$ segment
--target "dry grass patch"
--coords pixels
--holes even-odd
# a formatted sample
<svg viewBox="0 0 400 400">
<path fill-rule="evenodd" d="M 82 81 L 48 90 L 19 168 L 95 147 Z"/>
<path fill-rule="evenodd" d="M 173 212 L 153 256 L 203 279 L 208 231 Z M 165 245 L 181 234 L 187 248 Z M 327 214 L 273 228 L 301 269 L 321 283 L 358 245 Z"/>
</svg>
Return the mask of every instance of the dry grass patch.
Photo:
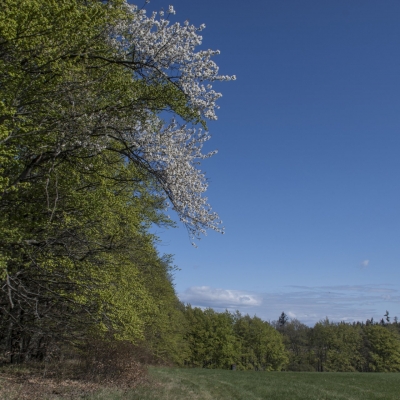
<svg viewBox="0 0 400 400">
<path fill-rule="evenodd" d="M 63 357 L 55 358 L 49 362 L 39 362 L 19 364 L 4 364 L 0 369 L 0 399 L 5 400 L 68 399 L 86 399 L 96 392 L 109 389 L 125 392 L 129 389 L 133 389 L 148 382 L 147 367 L 137 361 L 137 350 L 129 343 L 119 342 L 93 341 L 79 351 L 70 354 L 67 360 Z"/>
</svg>

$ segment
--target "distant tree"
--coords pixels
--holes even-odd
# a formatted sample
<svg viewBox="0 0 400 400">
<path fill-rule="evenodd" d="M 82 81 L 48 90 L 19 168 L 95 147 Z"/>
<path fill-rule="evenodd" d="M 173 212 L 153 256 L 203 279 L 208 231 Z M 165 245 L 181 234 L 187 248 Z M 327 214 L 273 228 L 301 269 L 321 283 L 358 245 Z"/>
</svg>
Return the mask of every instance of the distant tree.
<svg viewBox="0 0 400 400">
<path fill-rule="evenodd" d="M 362 370 L 364 363 L 364 358 L 362 350 L 363 343 L 362 332 L 362 326 L 357 324 L 333 323 L 326 319 L 316 324 L 312 330 L 311 342 L 313 351 L 316 357 L 315 362 L 316 370 L 321 372 L 326 371 L 341 371 L 341 372 Z"/>
<path fill-rule="evenodd" d="M 315 358 L 315 367 L 318 372 L 322 372 L 325 370 L 325 366 L 328 356 L 328 350 L 330 349 L 331 343 L 330 321 L 326 317 L 326 319 L 315 324 L 316 325 L 312 328 L 311 339 L 311 343 L 313 351 Z"/>
<path fill-rule="evenodd" d="M 289 317 L 283 312 L 282 312 L 278 320 L 278 323 L 279 327 L 284 327 L 288 321 L 289 319 Z"/>
<path fill-rule="evenodd" d="M 314 366 L 310 364 L 310 357 L 312 357 L 310 345 L 310 338 L 311 328 L 296 319 L 293 319 L 285 324 L 285 329 L 281 331 L 286 349 L 288 351 L 289 359 L 288 370 L 299 371 L 307 371 L 314 370 Z"/>
<path fill-rule="evenodd" d="M 389 313 L 386 309 L 386 313 L 384 315 L 385 319 L 387 323 L 390 323 L 390 320 Z"/>
</svg>

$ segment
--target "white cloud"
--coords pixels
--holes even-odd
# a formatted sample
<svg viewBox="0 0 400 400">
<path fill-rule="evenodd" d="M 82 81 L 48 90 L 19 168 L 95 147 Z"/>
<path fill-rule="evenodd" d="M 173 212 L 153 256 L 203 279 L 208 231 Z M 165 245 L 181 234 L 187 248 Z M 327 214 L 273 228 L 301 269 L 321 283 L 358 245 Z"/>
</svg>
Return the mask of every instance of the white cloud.
<svg viewBox="0 0 400 400">
<path fill-rule="evenodd" d="M 261 296 L 252 294 L 248 292 L 233 290 L 213 288 L 206 286 L 195 286 L 189 288 L 179 296 L 182 301 L 189 303 L 195 306 L 208 307 L 223 308 L 246 307 L 256 307 L 261 305 L 262 300 Z"/>
<path fill-rule="evenodd" d="M 365 268 L 368 267 L 370 261 L 367 259 L 365 260 L 363 260 L 360 265 L 361 268 Z"/>
</svg>

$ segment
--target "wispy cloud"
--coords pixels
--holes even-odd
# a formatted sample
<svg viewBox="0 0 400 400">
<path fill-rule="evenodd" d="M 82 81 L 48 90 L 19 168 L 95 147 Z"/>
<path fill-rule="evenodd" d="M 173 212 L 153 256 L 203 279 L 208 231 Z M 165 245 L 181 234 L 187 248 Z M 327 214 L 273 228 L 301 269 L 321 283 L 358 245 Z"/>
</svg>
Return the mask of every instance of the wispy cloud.
<svg viewBox="0 0 400 400">
<path fill-rule="evenodd" d="M 210 307 L 220 310 L 228 309 L 233 311 L 237 309 L 244 313 L 255 314 L 266 320 L 276 320 L 283 310 L 291 318 L 296 318 L 307 324 L 312 324 L 326 317 L 334 321 L 364 321 L 368 318 L 381 319 L 386 309 L 390 311 L 391 315 L 400 315 L 400 292 L 394 285 L 382 284 L 370 284 L 368 285 L 343 285 L 310 287 L 312 286 L 288 286 L 279 291 L 264 293 L 258 293 L 234 290 L 212 288 L 208 286 L 192 287 L 179 295 L 181 300 L 194 306 L 205 307 Z"/>
<path fill-rule="evenodd" d="M 360 267 L 363 269 L 368 267 L 370 261 L 367 259 L 365 260 L 364 260 L 360 263 Z"/>
<path fill-rule="evenodd" d="M 362 285 L 343 285 L 321 286 L 314 286 L 316 287 L 293 285 L 287 286 L 287 288 L 302 289 L 315 292 L 331 293 L 338 292 L 358 292 L 362 295 L 369 293 L 399 293 L 399 290 L 393 287 L 395 285 L 381 284 L 366 284 Z"/>
</svg>

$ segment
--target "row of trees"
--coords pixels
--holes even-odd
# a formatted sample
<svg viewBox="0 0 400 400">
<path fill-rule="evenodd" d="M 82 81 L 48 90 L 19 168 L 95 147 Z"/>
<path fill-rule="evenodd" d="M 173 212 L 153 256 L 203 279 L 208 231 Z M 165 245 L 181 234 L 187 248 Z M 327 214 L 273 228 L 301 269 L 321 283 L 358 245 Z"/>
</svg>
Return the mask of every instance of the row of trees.
<svg viewBox="0 0 400 400">
<path fill-rule="evenodd" d="M 194 239 L 207 229 L 222 230 L 218 216 L 211 209 L 203 195 L 207 187 L 206 179 L 197 166 L 201 160 L 213 154 L 202 154 L 202 145 L 209 137 L 206 131 L 206 119 L 215 119 L 216 100 L 221 96 L 211 88 L 211 82 L 234 79 L 218 74 L 218 67 L 211 59 L 217 52 L 209 50 L 195 51 L 201 41 L 200 28 L 185 24 L 170 24 L 168 19 L 174 12 L 172 5 L 167 15 L 151 16 L 124 0 L 3 0 L 0 14 L 0 349 L 6 361 L 18 362 L 49 357 L 50 350 L 67 345 L 77 347 L 95 338 L 143 343 L 160 357 L 168 356 L 173 359 L 178 347 L 181 315 L 171 281 L 172 266 L 170 257 L 158 254 L 155 246 L 158 240 L 150 231 L 151 225 L 172 226 L 165 210 L 172 206 Z"/>
<path fill-rule="evenodd" d="M 400 324 L 396 321 L 392 323 L 382 321 L 378 323 L 371 321 L 351 323 L 334 323 L 326 319 L 317 323 L 314 327 L 309 327 L 301 323 L 296 319 L 282 323 L 282 317 L 274 324 L 276 328 L 282 335 L 289 358 L 288 369 L 302 371 L 332 371 L 349 372 L 353 371 L 366 372 L 391 372 L 400 371 Z"/>
<path fill-rule="evenodd" d="M 184 312 L 187 323 L 187 328 L 184 336 L 188 352 L 184 360 L 185 365 L 196 367 L 211 368 L 230 368 L 233 363 L 239 369 L 249 369 L 270 371 L 283 369 L 288 362 L 288 356 L 284 346 L 282 338 L 278 331 L 268 323 L 257 317 L 244 316 L 237 312 L 233 314 L 228 312 L 218 313 L 211 309 L 202 310 L 198 308 L 193 308 L 189 305 L 185 308 Z"/>
<path fill-rule="evenodd" d="M 211 309 L 193 308 L 189 305 L 182 309 L 185 327 L 182 332 L 183 336 L 180 364 L 193 367 L 230 369 L 233 364 L 239 369 L 264 370 L 314 371 L 361 372 L 400 372 L 400 323 L 374 323 L 369 320 L 365 323 L 332 323 L 328 319 L 316 323 L 312 328 L 295 319 L 289 320 L 283 312 L 278 320 L 271 323 L 264 321 L 258 317 L 227 312 L 219 313 Z"/>
</svg>

